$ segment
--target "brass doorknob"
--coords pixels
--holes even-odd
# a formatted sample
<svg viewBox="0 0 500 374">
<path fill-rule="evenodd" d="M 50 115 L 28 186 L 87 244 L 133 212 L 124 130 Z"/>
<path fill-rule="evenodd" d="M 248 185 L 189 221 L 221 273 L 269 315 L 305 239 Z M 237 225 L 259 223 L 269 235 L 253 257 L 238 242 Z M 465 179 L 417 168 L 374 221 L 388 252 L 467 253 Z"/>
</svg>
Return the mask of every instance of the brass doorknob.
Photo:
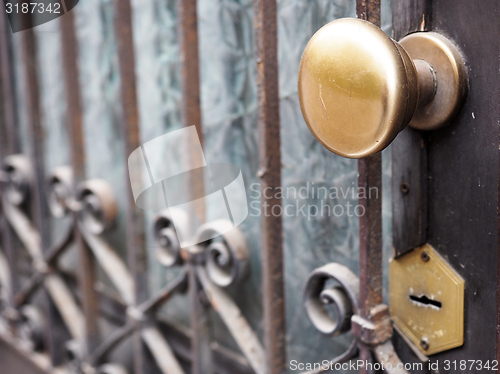
<svg viewBox="0 0 500 374">
<path fill-rule="evenodd" d="M 305 120 L 314 136 L 329 150 L 344 157 L 359 158 L 374 154 L 386 148 L 406 125 L 423 130 L 433 130 L 447 125 L 461 111 L 468 92 L 468 79 L 464 61 L 457 47 L 442 35 L 432 32 L 419 32 L 408 35 L 398 43 L 386 35 L 381 29 L 370 23 L 359 19 L 347 18 L 334 21 L 321 28 L 310 40 L 303 54 L 300 66 L 298 87 L 301 107 Z"/>
</svg>

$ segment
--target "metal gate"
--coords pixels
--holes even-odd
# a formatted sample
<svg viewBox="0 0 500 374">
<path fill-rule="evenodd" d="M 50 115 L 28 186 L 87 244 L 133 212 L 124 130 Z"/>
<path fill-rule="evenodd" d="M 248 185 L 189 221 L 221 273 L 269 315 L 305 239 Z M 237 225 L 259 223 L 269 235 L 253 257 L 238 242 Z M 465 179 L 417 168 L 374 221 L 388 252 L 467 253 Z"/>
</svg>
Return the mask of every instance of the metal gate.
<svg viewBox="0 0 500 374">
<path fill-rule="evenodd" d="M 0 152 L 2 167 L 0 174 L 0 360 L 0 372 L 69 373 L 156 373 L 171 374 L 323 372 L 375 372 L 374 365 L 383 363 L 386 373 L 433 372 L 433 362 L 467 359 L 484 362 L 498 359 L 498 327 L 492 320 L 479 327 L 480 317 L 493 319 L 496 311 L 498 162 L 498 56 L 473 57 L 464 23 L 453 29 L 453 19 L 467 9 L 476 22 L 494 16 L 498 6 L 485 2 L 481 11 L 459 1 L 453 8 L 443 0 L 382 0 L 372 0 L 342 1 L 274 1 L 118 0 L 68 1 L 43 1 L 60 4 L 62 15 L 55 21 L 36 26 L 37 17 L 26 17 L 24 30 L 14 34 L 6 14 L 9 7 L 26 1 L 4 1 L 0 21 Z M 450 129 L 424 134 L 411 128 L 401 133 L 389 151 L 353 161 L 329 154 L 309 133 L 302 119 L 296 85 L 299 59 L 311 35 L 333 18 L 356 16 L 381 27 L 397 41 L 410 32 L 436 30 L 452 38 L 465 53 L 470 82 L 469 100 L 456 122 L 469 122 L 482 111 L 481 100 L 496 110 L 481 122 L 486 128 L 484 138 L 471 138 L 472 147 L 485 147 L 484 155 L 465 159 L 466 166 L 444 161 L 442 148 L 455 153 L 476 130 L 459 130 L 461 142 L 453 143 Z M 200 243 L 184 248 L 177 238 L 172 210 L 151 211 L 139 209 L 131 181 L 130 155 L 148 141 L 170 130 L 195 126 L 201 144 L 214 161 L 238 163 L 250 198 L 248 219 L 238 228 L 232 219 L 209 222 L 195 232 Z M 427 243 L 433 244 L 465 281 L 465 346 L 427 358 L 428 339 L 416 346 L 397 325 L 394 333 L 386 298 L 388 257 L 400 258 Z M 463 229 L 468 246 L 478 236 L 485 253 L 472 260 L 454 239 Z M 465 190 L 475 195 L 456 212 L 474 221 L 472 230 L 461 228 L 453 212 Z M 195 175 L 183 186 L 193 198 L 205 195 L 205 179 Z M 494 74 L 493 95 L 477 87 Z M 87 25 L 96 16 L 102 28 L 93 34 Z M 216 30 L 203 25 L 210 16 L 223 26 Z M 325 209 L 320 193 L 335 194 L 328 205 Z M 213 65 L 200 63 L 200 53 L 213 59 Z M 148 84 L 150 74 L 160 81 L 156 88 Z M 217 53 L 216 43 L 225 43 L 225 53 Z M 451 191 L 454 178 L 465 187 Z M 208 207 L 200 205 L 197 215 L 206 216 Z M 204 87 L 199 75 L 212 77 Z M 488 348 L 476 347 L 484 336 Z M 440 366 L 442 372 L 464 372 Z M 190 157 L 192 169 L 200 162 Z M 493 146 L 484 140 L 494 135 Z M 473 169 L 478 168 L 478 189 Z M 497 51 L 499 43 L 488 38 Z M 287 216 L 287 206 L 296 211 Z M 353 203 L 353 215 L 346 211 Z"/>
</svg>

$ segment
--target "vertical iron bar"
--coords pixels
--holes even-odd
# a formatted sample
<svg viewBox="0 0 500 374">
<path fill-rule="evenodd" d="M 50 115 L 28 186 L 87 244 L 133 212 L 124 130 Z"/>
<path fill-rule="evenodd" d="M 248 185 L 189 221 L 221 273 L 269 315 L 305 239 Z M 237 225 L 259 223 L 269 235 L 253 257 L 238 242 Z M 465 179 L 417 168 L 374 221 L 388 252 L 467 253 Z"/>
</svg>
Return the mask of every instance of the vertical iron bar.
<svg viewBox="0 0 500 374">
<path fill-rule="evenodd" d="M 183 100 L 182 109 L 182 118 L 184 126 L 196 126 L 199 138 L 203 145 L 203 135 L 201 119 L 200 96 L 200 84 L 199 61 L 197 11 L 197 2 L 194 0 L 178 0 L 177 2 L 179 29 L 179 38 L 181 50 L 182 78 L 182 94 Z"/>
<path fill-rule="evenodd" d="M 1 95 L 3 103 L 2 108 L 6 132 L 8 136 L 5 146 L 5 153 L 11 154 L 18 153 L 20 149 L 19 140 L 19 135 L 16 130 L 16 109 L 15 96 L 14 73 L 11 48 L 12 48 L 11 37 L 12 32 L 9 26 L 5 10 L 5 3 L 0 4 L 0 11 L 2 15 L 0 18 L 0 58 L 2 89 Z"/>
<path fill-rule="evenodd" d="M 1 109 L 3 115 L 2 128 L 3 139 L 1 144 L 0 163 L 8 155 L 18 153 L 20 149 L 19 142 L 19 135 L 16 130 L 16 104 L 15 99 L 14 68 L 12 58 L 12 47 L 11 32 L 5 11 L 5 4 L 0 1 L 0 46 L 1 92 L 0 94 L 2 102 Z M 3 215 L 0 219 L 0 228 L 2 236 L 2 245 L 8 259 L 11 276 L 11 287 L 12 293 L 9 301 L 10 305 L 14 305 L 13 300 L 14 295 L 20 288 L 18 272 L 16 271 L 18 262 L 17 252 L 14 247 L 14 238 L 11 230 Z"/>
<path fill-rule="evenodd" d="M 115 9 L 114 22 L 118 51 L 123 119 L 124 158 L 126 166 L 129 155 L 137 148 L 141 146 L 139 116 L 137 97 L 135 62 L 135 52 L 133 39 L 132 12 L 130 0 L 114 0 Z M 128 263 L 135 280 L 135 304 L 137 305 L 147 300 L 148 296 L 147 252 L 145 240 L 145 221 L 144 212 L 136 206 L 131 188 L 127 188 L 126 235 L 127 243 Z M 146 347 L 141 338 L 140 330 L 138 328 L 133 335 L 134 357 L 134 372 L 138 374 L 144 374 L 152 372 L 152 362 L 148 358 Z M 123 181 L 128 185 L 130 180 Z"/>
<path fill-rule="evenodd" d="M 259 172 L 261 193 L 268 189 L 274 190 L 281 186 L 280 118 L 277 37 L 277 0 L 255 0 L 255 33 L 257 60 L 259 116 L 258 121 L 259 143 Z M 274 194 L 268 199 L 266 194 L 262 193 L 261 204 L 267 204 L 270 214 L 261 216 L 262 246 L 262 260 L 265 337 L 265 347 L 267 354 L 268 373 L 273 374 L 283 373 L 286 365 L 285 322 L 284 280 L 283 267 L 283 239 L 281 215 L 273 215 L 274 207 L 281 206 L 281 199 Z"/>
<path fill-rule="evenodd" d="M 177 0 L 178 18 L 178 28 L 181 53 L 182 87 L 183 102 L 181 110 L 183 127 L 195 126 L 201 143 L 203 146 L 203 137 L 200 102 L 200 85 L 197 12 L 197 0 Z M 190 316 L 191 326 L 193 333 L 191 341 L 192 361 L 192 374 L 210 374 L 214 373 L 213 360 L 210 347 L 210 332 L 207 307 L 200 301 L 200 295 L 203 291 L 197 278 L 195 266 L 189 264 L 189 286 Z M 204 184 L 200 173 L 190 181 L 191 195 L 195 197 L 204 196 Z M 200 223 L 205 221 L 205 207 L 200 204 L 196 212 L 192 212 Z M 197 160 L 189 160 L 193 164 L 198 164 Z"/>
<path fill-rule="evenodd" d="M 25 93 L 24 98 L 26 102 L 28 126 L 30 133 L 30 157 L 34 173 L 34 178 L 32 188 L 30 192 L 30 205 L 32 218 L 40 234 L 42 251 L 46 252 L 50 247 L 50 217 L 46 197 L 46 192 L 44 154 L 45 134 L 42 124 L 40 92 L 38 73 L 37 45 L 34 32 L 32 28 L 21 32 L 21 46 L 24 63 L 24 69 Z M 46 329 L 50 354 L 53 364 L 59 364 L 63 358 L 60 348 L 66 338 L 57 333 L 61 320 L 57 310 L 49 296 L 45 294 L 47 304 L 46 311 L 49 323 Z M 25 22 L 31 22 L 30 18 L 26 17 Z"/>
<path fill-rule="evenodd" d="M 83 122 L 83 113 L 81 103 L 81 97 L 78 62 L 78 43 L 76 35 L 73 12 L 68 12 L 60 19 L 65 88 L 67 100 L 67 109 L 66 118 L 71 149 L 71 157 L 73 176 L 74 192 L 79 183 L 85 180 L 85 152 Z M 78 249 L 79 267 L 79 287 L 81 291 L 82 302 L 85 319 L 85 335 L 84 349 L 88 354 L 99 344 L 99 334 L 98 321 L 99 311 L 98 294 L 95 290 L 96 268 L 94 259 L 90 250 L 85 243 L 76 223 L 78 218 L 75 211 L 74 215 L 75 225 L 75 241 Z"/>
<path fill-rule="evenodd" d="M 365 214 L 360 217 L 360 297 L 359 304 L 361 317 L 368 318 L 371 309 L 383 302 L 382 293 L 383 289 L 382 266 L 382 213 L 381 209 L 382 177 L 382 155 L 380 153 L 370 157 L 363 158 L 358 161 L 358 173 L 359 205 L 363 206 Z M 380 0 L 356 0 L 356 10 L 358 18 L 368 21 L 380 27 L 381 22 L 380 13 Z M 360 345 L 360 359 L 367 362 L 372 360 L 370 349 Z M 366 366 L 360 369 L 361 374 L 368 373 Z M 372 191 L 376 191 L 376 196 L 372 196 Z"/>
</svg>

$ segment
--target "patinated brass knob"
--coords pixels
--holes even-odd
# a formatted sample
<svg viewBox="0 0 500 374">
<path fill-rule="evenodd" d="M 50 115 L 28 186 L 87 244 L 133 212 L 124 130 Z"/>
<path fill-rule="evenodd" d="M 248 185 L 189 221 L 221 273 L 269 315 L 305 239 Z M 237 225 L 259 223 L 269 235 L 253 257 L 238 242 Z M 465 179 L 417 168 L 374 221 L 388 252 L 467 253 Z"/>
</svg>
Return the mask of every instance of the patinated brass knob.
<svg viewBox="0 0 500 374">
<path fill-rule="evenodd" d="M 422 130 L 433 130 L 446 126 L 461 111 L 468 92 L 468 79 L 464 61 L 456 46 L 446 38 L 434 32 L 417 32 L 404 37 L 399 43 L 391 39 L 379 28 L 369 22 L 352 18 L 335 20 L 321 28 L 310 40 L 303 54 L 300 66 L 298 87 L 301 107 L 305 120 L 314 136 L 329 150 L 344 157 L 359 158 L 374 154 L 386 148 L 406 125 Z"/>
</svg>

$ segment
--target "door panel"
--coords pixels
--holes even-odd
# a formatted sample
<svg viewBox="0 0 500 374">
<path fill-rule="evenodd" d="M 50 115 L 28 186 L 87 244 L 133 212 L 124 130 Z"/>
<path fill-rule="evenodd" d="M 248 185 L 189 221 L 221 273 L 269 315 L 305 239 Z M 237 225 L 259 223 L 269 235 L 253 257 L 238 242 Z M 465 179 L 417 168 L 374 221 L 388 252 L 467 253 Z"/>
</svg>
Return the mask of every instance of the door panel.
<svg viewBox="0 0 500 374">
<path fill-rule="evenodd" d="M 498 228 L 497 222 L 498 158 L 498 126 L 499 110 L 498 103 L 499 87 L 496 72 L 499 67 L 497 34 L 499 30 L 498 17 L 499 8 L 496 2 L 483 2 L 479 8 L 472 2 L 462 1 L 451 3 L 444 1 L 434 0 L 431 7 L 427 9 L 425 29 L 438 32 L 454 41 L 465 57 L 469 74 L 469 95 L 460 116 L 447 128 L 427 133 L 421 133 L 408 129 L 397 138 L 393 145 L 393 191 L 395 202 L 394 210 L 406 209 L 399 198 L 401 181 L 398 177 L 422 165 L 409 164 L 410 158 L 406 158 L 407 150 L 417 153 L 421 152 L 414 138 L 425 143 L 426 163 L 423 169 L 427 185 L 426 205 L 428 218 L 425 240 L 436 248 L 465 280 L 465 344 L 461 347 L 433 356 L 431 362 L 438 360 L 493 360 L 496 354 L 496 300 L 497 248 Z M 401 24 L 398 37 L 403 36 L 410 23 L 401 9 L 395 8 L 394 22 Z M 401 339 L 397 338 L 396 347 L 404 361 L 415 361 L 415 357 Z M 394 250 L 404 251 L 405 237 L 409 232 L 394 232 L 394 242 L 403 246 Z M 414 22 L 422 18 L 422 13 L 410 13 Z M 448 371 L 454 373 L 465 372 L 458 369 Z"/>
</svg>

